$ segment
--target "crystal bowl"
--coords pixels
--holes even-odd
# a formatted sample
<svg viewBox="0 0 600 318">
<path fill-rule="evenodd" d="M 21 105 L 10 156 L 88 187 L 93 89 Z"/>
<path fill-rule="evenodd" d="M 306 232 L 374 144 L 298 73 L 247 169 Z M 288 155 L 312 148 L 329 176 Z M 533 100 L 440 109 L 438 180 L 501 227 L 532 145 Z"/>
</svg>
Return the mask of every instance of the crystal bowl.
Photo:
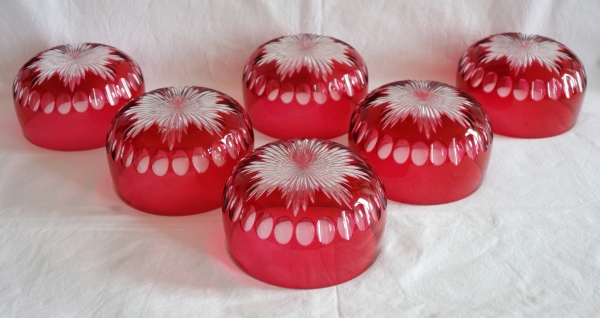
<svg viewBox="0 0 600 318">
<path fill-rule="evenodd" d="M 432 81 L 415 81 L 407 80 L 387 84 L 370 93 L 354 111 L 348 137 L 350 146 L 366 158 L 373 166 L 385 184 L 389 199 L 400 202 L 415 204 L 439 204 L 459 200 L 471 194 L 479 188 L 487 168 L 492 146 L 492 132 L 489 118 L 479 103 L 467 94 L 449 85 Z"/>
<path fill-rule="evenodd" d="M 139 66 L 126 54 L 113 47 L 101 44 L 83 43 L 76 45 L 61 45 L 39 53 L 25 64 L 18 73 L 14 81 L 13 92 L 15 109 L 25 137 L 32 143 L 43 148 L 68 151 L 92 149 L 105 146 L 107 129 L 113 117 L 126 103 L 144 92 L 144 80 Z"/>
<path fill-rule="evenodd" d="M 548 137 L 564 133 L 574 126 L 582 105 L 587 84 L 585 71 L 581 62 L 574 53 L 562 44 L 542 36 L 517 33 L 504 33 L 487 37 L 468 48 L 460 60 L 457 75 L 457 86 L 472 96 L 481 103 L 492 120 L 494 132 L 503 135 L 524 138 L 535 138 Z"/>
<path fill-rule="evenodd" d="M 252 150 L 254 141 L 252 126 L 246 113 L 236 101 L 221 92 L 201 87 L 173 87 L 154 90 L 138 97 L 126 105 L 115 117 L 109 128 L 107 139 L 107 156 L 110 170 L 117 194 L 129 205 L 145 212 L 162 215 L 185 215 L 203 212 L 218 208 L 222 202 L 223 187 L 233 168 L 240 158 Z"/>
<path fill-rule="evenodd" d="M 356 105 L 366 94 L 368 90 L 367 84 L 368 80 L 367 69 L 361 56 L 348 44 L 330 37 L 311 34 L 300 34 L 277 38 L 262 45 L 250 56 L 243 73 L 243 92 L 245 105 L 256 129 L 270 136 L 281 139 L 298 138 L 333 138 L 346 133 L 352 111 Z"/>
<path fill-rule="evenodd" d="M 371 168 L 370 164 L 352 150 L 335 142 L 312 139 L 279 140 L 258 148 L 251 154 L 241 160 L 234 170 L 224 190 L 223 219 L 228 249 L 235 262 L 250 275 L 269 284 L 292 288 L 317 288 L 339 284 L 358 276 L 368 268 L 377 258 L 386 218 L 386 199 L 383 185 Z"/>
</svg>

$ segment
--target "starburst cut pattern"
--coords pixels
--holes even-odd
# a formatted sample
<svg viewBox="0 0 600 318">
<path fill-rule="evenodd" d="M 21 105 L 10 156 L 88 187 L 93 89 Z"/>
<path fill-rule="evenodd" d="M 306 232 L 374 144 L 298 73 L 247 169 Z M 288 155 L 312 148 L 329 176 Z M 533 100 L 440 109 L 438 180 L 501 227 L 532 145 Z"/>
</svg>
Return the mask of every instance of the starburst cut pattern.
<svg viewBox="0 0 600 318">
<path fill-rule="evenodd" d="M 93 45 L 86 43 L 75 45 L 65 45 L 43 52 L 38 59 L 28 67 L 40 71 L 34 78 L 34 85 L 37 85 L 57 74 L 62 82 L 72 90 L 84 79 L 88 71 L 104 79 L 114 79 L 115 72 L 110 66 L 110 61 L 120 61 L 124 59 L 115 53 L 110 47 L 99 45 Z"/>
<path fill-rule="evenodd" d="M 459 95 L 456 89 L 447 85 L 441 83 L 429 81 L 407 81 L 394 85 L 390 86 L 384 89 L 384 94 L 374 100 L 369 106 L 376 106 L 387 104 L 383 111 L 382 121 L 385 128 L 390 127 L 405 119 L 409 116 L 413 117 L 413 122 L 417 124 L 420 132 L 424 132 L 428 138 L 433 134 L 442 123 L 442 115 L 447 116 L 451 120 L 458 123 L 464 127 L 472 126 L 465 112 L 467 106 L 474 106 L 469 100 Z"/>
<path fill-rule="evenodd" d="M 495 35 L 487 42 L 479 45 L 488 49 L 484 55 L 482 61 L 487 62 L 498 60 L 505 57 L 509 62 L 511 70 L 514 70 L 516 74 L 530 66 L 536 61 L 541 66 L 552 72 L 559 73 L 558 66 L 559 59 L 567 59 L 570 57 L 564 52 L 565 48 L 559 43 L 541 37 L 536 35 L 524 35 L 520 33 L 508 34 Z"/>
<path fill-rule="evenodd" d="M 141 132 L 147 130 L 155 124 L 162 136 L 162 143 L 167 142 L 171 150 L 176 142 L 180 142 L 183 135 L 187 133 L 188 126 L 192 124 L 201 130 L 205 130 L 211 134 L 220 133 L 224 127 L 221 114 L 234 113 L 232 107 L 222 102 L 223 99 L 219 93 L 208 90 L 204 91 L 193 87 L 172 87 L 167 89 L 155 91 L 144 95 L 130 108 L 125 111 L 125 115 L 131 116 L 132 124 L 126 131 L 127 138 L 132 138 Z"/>
<path fill-rule="evenodd" d="M 283 79 L 287 76 L 291 76 L 305 67 L 317 77 L 326 78 L 327 74 L 331 74 L 334 61 L 341 64 L 352 65 L 352 61 L 346 53 L 348 46 L 329 37 L 310 34 L 302 34 L 283 37 L 264 46 L 265 53 L 257 64 L 260 65 L 275 61 L 277 65 L 277 72 Z"/>
<path fill-rule="evenodd" d="M 350 192 L 347 178 L 362 179 L 367 180 L 367 174 L 355 165 L 350 164 L 355 160 L 347 149 L 325 142 L 313 139 L 311 140 L 292 140 L 290 144 L 280 143 L 265 146 L 263 152 L 244 169 L 246 173 L 254 174 L 252 177 L 253 185 L 249 190 L 249 197 L 259 197 L 265 194 L 270 194 L 276 190 L 280 190 L 286 201 L 287 208 L 292 207 L 296 216 L 301 207 L 305 211 L 309 200 L 314 203 L 315 191 L 321 191 L 328 197 L 341 204 L 350 205 Z"/>
</svg>

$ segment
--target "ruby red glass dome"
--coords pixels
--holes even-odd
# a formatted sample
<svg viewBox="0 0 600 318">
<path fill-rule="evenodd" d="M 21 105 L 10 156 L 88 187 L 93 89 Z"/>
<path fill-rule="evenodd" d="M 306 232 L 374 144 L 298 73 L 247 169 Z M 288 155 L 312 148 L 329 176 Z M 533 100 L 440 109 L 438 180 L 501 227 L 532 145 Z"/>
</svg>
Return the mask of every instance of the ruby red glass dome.
<svg viewBox="0 0 600 318">
<path fill-rule="evenodd" d="M 587 84 L 585 71 L 581 62 L 574 53 L 562 44 L 542 36 L 517 33 L 503 33 L 488 37 L 470 46 L 460 59 L 457 77 L 457 86 L 472 96 L 480 102 L 492 120 L 495 133 L 514 137 L 531 138 L 548 137 L 566 132 L 575 124 L 582 105 Z"/>
<path fill-rule="evenodd" d="M 360 55 L 349 45 L 331 37 L 309 34 L 301 34 L 281 37 L 263 44 L 250 56 L 244 70 L 243 81 L 243 90 L 245 106 L 256 129 L 270 136 L 281 139 L 298 138 L 333 138 L 346 133 L 352 111 L 358 102 L 366 95 L 368 78 L 366 65 Z"/>
<path fill-rule="evenodd" d="M 234 100 L 220 92 L 200 87 L 173 87 L 158 89 L 147 93 L 133 100 L 118 113 L 110 126 L 107 139 L 107 154 L 109 166 L 117 193 L 125 202 L 133 207 L 146 212 L 163 215 L 188 215 L 216 209 L 221 205 L 223 188 L 226 181 L 238 160 L 253 149 L 254 138 L 250 121 L 242 107 Z"/>
<path fill-rule="evenodd" d="M 13 92 L 15 109 L 25 137 L 34 144 L 41 147 L 56 150 L 83 150 L 104 147 L 106 140 L 106 131 L 113 117 L 128 101 L 144 92 L 144 80 L 139 66 L 126 54 L 113 47 L 101 44 L 83 43 L 76 45 L 61 45 L 39 53 L 21 68 L 14 81 Z"/>
<path fill-rule="evenodd" d="M 318 288 L 342 283 L 359 275 L 367 269 L 376 259 L 385 225 L 386 196 L 382 184 L 367 162 L 352 150 L 335 142 L 312 139 L 279 140 L 261 147 L 242 160 L 234 170 L 225 188 L 223 208 L 223 218 L 228 248 L 233 258 L 240 267 L 250 275 L 262 281 L 279 286 L 295 288 Z"/>
<path fill-rule="evenodd" d="M 414 81 L 408 80 L 387 84 L 370 93 L 355 110 L 352 119 L 349 136 L 349 145 L 367 159 L 371 163 L 385 185 L 389 199 L 401 202 L 415 204 L 441 204 L 461 199 L 476 191 L 482 182 L 489 160 L 492 144 L 492 132 L 489 118 L 479 103 L 467 94 L 449 85 L 432 81 Z"/>
</svg>

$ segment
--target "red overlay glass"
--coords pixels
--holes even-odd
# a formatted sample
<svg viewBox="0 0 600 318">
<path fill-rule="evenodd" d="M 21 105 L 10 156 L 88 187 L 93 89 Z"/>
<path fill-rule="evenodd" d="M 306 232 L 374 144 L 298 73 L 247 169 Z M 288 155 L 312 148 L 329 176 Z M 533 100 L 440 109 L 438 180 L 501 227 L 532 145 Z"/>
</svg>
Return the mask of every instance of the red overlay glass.
<svg viewBox="0 0 600 318">
<path fill-rule="evenodd" d="M 386 201 L 385 192 L 381 182 L 364 159 L 349 148 L 330 141 L 293 139 L 277 141 L 258 148 L 250 155 L 244 158 L 234 170 L 225 188 L 223 207 L 223 218 L 227 243 L 231 256 L 240 267 L 250 275 L 269 284 L 292 288 L 316 288 L 340 284 L 361 274 L 373 263 L 378 255 L 381 237 L 384 231 Z"/>
<path fill-rule="evenodd" d="M 240 158 L 253 149 L 254 140 L 252 126 L 246 113 L 237 102 L 224 94 L 210 89 L 198 87 L 172 87 L 154 90 L 134 99 L 117 114 L 110 126 L 107 138 L 107 154 L 110 171 L 118 194 L 126 203 L 135 208 L 149 213 L 163 215 L 186 215 L 200 213 L 218 208 L 222 202 L 223 187 L 233 168 Z"/>
<path fill-rule="evenodd" d="M 367 69 L 362 58 L 351 46 L 334 38 L 310 34 L 300 34 L 277 38 L 260 46 L 249 58 L 244 71 L 243 80 L 243 91 L 245 106 L 256 129 L 270 136 L 281 139 L 298 138 L 333 138 L 346 133 L 352 111 L 356 105 L 366 94 L 368 90 L 367 84 L 368 80 Z"/>
<path fill-rule="evenodd" d="M 370 93 L 354 111 L 351 123 L 349 137 L 349 145 L 363 156 L 371 163 L 385 185 L 389 199 L 400 202 L 414 204 L 440 204 L 462 199 L 477 190 L 482 182 L 489 160 L 492 144 L 492 133 L 489 119 L 482 107 L 469 95 L 449 85 L 432 81 L 412 81 L 408 80 L 391 83 L 383 86 Z"/>
<path fill-rule="evenodd" d="M 494 132 L 500 134 L 514 137 L 529 138 L 549 137 L 566 132 L 575 124 L 583 102 L 587 83 L 584 67 L 576 55 L 562 44 L 546 37 L 516 33 L 506 33 L 490 36 L 470 46 L 460 60 L 457 76 L 457 86 L 479 101 L 492 119 Z"/>
<path fill-rule="evenodd" d="M 14 81 L 13 92 L 15 109 L 25 137 L 32 143 L 43 148 L 66 151 L 91 149 L 105 146 L 107 128 L 115 114 L 129 101 L 144 92 L 144 81 L 140 68 L 129 56 L 113 47 L 91 43 L 84 43 L 76 45 L 66 45 L 58 46 L 40 53 L 25 64 L 18 73 Z"/>
</svg>

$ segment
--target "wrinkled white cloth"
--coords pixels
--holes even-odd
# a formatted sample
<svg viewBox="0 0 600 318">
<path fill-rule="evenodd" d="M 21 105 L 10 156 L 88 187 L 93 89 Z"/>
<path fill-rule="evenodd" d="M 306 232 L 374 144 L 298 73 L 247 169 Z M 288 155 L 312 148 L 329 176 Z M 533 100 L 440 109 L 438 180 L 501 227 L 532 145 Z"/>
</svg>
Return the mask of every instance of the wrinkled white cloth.
<svg viewBox="0 0 600 318">
<path fill-rule="evenodd" d="M 591 1 L 302 1 L 114 1 L 48 1 L 4 0 L 0 5 L 0 310 L 2 317 L 154 317 L 217 316 L 430 317 L 593 317 L 600 313 L 600 54 L 598 48 L 600 3 Z M 469 45 L 488 35 L 510 31 L 540 34 L 564 43 L 580 57 L 587 69 L 588 90 L 578 122 L 572 130 L 558 137 L 530 140 L 495 136 L 492 158 L 484 183 L 474 195 L 454 203 L 434 206 L 416 206 L 390 202 L 381 253 L 375 264 L 360 277 L 338 286 L 313 290 L 292 290 L 267 285 L 248 276 L 234 264 L 226 252 L 220 210 L 199 215 L 173 218 L 149 215 L 130 208 L 115 195 L 109 174 L 104 149 L 76 152 L 59 152 L 40 149 L 23 138 L 12 104 L 11 84 L 19 68 L 39 51 L 64 43 L 95 42 L 112 45 L 131 55 L 142 67 L 148 90 L 166 86 L 195 85 L 219 89 L 241 102 L 241 78 L 245 61 L 257 46 L 277 36 L 307 32 L 333 36 L 350 44 L 364 57 L 369 69 L 370 89 L 400 79 L 433 79 L 453 84 L 459 57 Z M 274 139 L 256 133 L 256 146 Z M 335 140 L 347 144 L 345 136 Z"/>
</svg>

